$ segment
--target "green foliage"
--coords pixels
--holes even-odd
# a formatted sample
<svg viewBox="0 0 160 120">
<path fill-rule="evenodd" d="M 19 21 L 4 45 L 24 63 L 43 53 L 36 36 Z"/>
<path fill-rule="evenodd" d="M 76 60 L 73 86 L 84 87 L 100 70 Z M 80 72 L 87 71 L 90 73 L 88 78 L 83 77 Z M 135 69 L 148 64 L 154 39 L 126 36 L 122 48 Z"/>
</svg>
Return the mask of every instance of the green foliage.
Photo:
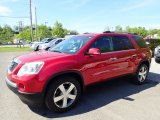
<svg viewBox="0 0 160 120">
<path fill-rule="evenodd" d="M 121 26 L 119 25 L 118 24 L 115 28 L 115 31 L 118 32 L 123 32 L 123 30 Z"/>
<path fill-rule="evenodd" d="M 151 29 L 153 30 L 149 30 L 149 34 L 152 35 L 156 34 L 160 35 L 160 29 Z"/>
<path fill-rule="evenodd" d="M 68 32 L 70 35 L 78 35 L 80 33 L 76 32 L 78 31 L 72 30 Z"/>
<path fill-rule="evenodd" d="M 31 40 L 30 29 L 25 29 L 27 30 L 24 30 L 18 34 L 14 36 L 16 37 L 13 38 L 22 38 L 26 40 Z"/>
<path fill-rule="evenodd" d="M 21 28 L 21 31 L 17 31 L 19 30 L 18 26 L 14 26 L 13 29 L 9 26 L 7 25 L 3 25 L 5 26 L 0 26 L 0 43 L 7 43 L 13 41 L 13 39 L 18 38 L 20 38 L 31 41 L 31 33 L 30 26 L 24 26 L 22 30 Z M 76 35 L 79 33 L 75 30 L 69 30 L 63 27 L 62 23 L 61 23 L 57 21 L 54 26 L 54 27 L 49 26 L 49 27 L 45 25 L 38 25 L 38 39 L 41 38 L 39 39 L 54 37 L 66 37 L 64 36 L 70 34 L 72 35 Z M 117 25 L 115 28 L 115 31 L 118 32 L 127 32 L 136 33 L 141 36 L 144 37 L 151 35 L 158 34 L 160 38 L 160 29 L 157 29 L 147 30 L 143 27 L 131 27 L 127 26 L 124 30 L 121 25 Z M 36 39 L 35 30 L 33 30 L 34 37 L 34 41 Z M 14 34 L 14 32 L 16 32 L 19 34 Z"/>
<path fill-rule="evenodd" d="M 15 52 L 19 51 L 17 52 L 24 51 L 31 51 L 31 48 L 27 47 L 20 47 L 22 48 L 18 47 L 0 47 L 0 52 Z"/>
<path fill-rule="evenodd" d="M 12 40 L 13 36 L 12 28 L 9 26 L 8 25 L 4 25 L 4 27 L 1 27 L 0 25 L 0 42 L 3 43 L 7 43 Z"/>
<path fill-rule="evenodd" d="M 53 29 L 53 35 L 56 37 L 60 37 L 61 38 L 65 37 L 66 34 L 67 36 L 68 30 L 63 28 L 62 24 L 57 21 L 56 22 Z"/>
<path fill-rule="evenodd" d="M 143 37 L 146 37 L 148 35 L 148 31 L 143 27 L 136 27 L 132 28 L 128 26 L 127 26 L 125 30 L 127 32 L 135 33 Z"/>
<path fill-rule="evenodd" d="M 40 39 L 52 37 L 52 33 L 50 29 L 50 28 L 45 25 L 39 25 L 38 28 L 38 38 L 40 38 Z"/>
</svg>

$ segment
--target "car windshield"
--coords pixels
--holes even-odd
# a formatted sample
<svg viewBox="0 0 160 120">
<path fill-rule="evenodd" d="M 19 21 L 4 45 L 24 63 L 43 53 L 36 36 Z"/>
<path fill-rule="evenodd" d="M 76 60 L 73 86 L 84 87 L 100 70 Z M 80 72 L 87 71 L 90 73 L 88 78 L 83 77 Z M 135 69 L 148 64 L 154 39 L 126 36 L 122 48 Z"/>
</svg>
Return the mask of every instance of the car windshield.
<svg viewBox="0 0 160 120">
<path fill-rule="evenodd" d="M 78 52 L 87 42 L 93 38 L 93 36 L 74 36 L 72 37 L 67 39 L 63 41 L 54 47 L 49 50 L 52 52 L 56 52 L 65 53 L 74 54 Z"/>
<path fill-rule="evenodd" d="M 54 44 L 55 43 L 57 39 L 53 39 L 53 40 L 49 42 L 52 44 Z"/>
<path fill-rule="evenodd" d="M 41 42 L 46 42 L 47 41 L 46 37 L 45 39 L 42 39 Z"/>
<path fill-rule="evenodd" d="M 53 40 L 52 38 L 47 39 L 49 38 L 45 38 L 40 41 L 42 42 L 46 42 L 47 43 Z"/>
</svg>

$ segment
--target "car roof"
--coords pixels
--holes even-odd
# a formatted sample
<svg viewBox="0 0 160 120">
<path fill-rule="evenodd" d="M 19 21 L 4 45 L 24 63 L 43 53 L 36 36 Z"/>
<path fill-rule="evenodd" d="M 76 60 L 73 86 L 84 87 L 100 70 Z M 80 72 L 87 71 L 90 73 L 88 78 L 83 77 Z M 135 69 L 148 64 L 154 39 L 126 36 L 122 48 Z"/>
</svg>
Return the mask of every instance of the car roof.
<svg viewBox="0 0 160 120">
<path fill-rule="evenodd" d="M 137 36 L 137 34 L 133 33 L 126 33 L 120 32 L 122 33 L 114 32 L 109 32 L 105 33 L 87 33 L 79 35 L 81 36 L 95 36 L 93 37 L 104 35 L 119 35 L 132 36 Z"/>
</svg>

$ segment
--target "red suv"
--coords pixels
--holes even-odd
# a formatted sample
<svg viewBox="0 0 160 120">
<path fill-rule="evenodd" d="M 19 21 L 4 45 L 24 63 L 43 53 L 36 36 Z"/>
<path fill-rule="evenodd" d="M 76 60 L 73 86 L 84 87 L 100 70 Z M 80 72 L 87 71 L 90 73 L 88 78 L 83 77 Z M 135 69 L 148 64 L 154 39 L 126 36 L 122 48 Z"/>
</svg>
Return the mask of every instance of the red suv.
<svg viewBox="0 0 160 120">
<path fill-rule="evenodd" d="M 150 67 L 151 59 L 151 54 L 150 50 L 146 45 L 144 40 L 139 36 L 134 34 L 128 33 L 122 33 L 106 32 L 101 34 L 86 34 L 82 35 L 74 36 L 62 42 L 53 48 L 48 51 L 33 52 L 31 53 L 14 58 L 8 68 L 6 82 L 9 88 L 16 93 L 23 102 L 29 105 L 38 105 L 45 104 L 50 111 L 62 112 L 67 111 L 75 105 L 79 99 L 84 89 L 87 85 L 111 79 L 120 76 L 132 74 L 134 80 L 139 84 L 143 84 L 146 80 L 148 72 Z"/>
</svg>

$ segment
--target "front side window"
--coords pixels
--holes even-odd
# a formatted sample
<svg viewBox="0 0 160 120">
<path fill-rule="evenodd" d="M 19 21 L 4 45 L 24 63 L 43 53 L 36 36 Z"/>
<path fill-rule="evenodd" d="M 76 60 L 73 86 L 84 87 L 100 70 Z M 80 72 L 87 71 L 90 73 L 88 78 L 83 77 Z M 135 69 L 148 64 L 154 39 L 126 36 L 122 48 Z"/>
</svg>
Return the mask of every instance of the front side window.
<svg viewBox="0 0 160 120">
<path fill-rule="evenodd" d="M 105 36 L 101 37 L 94 41 L 94 43 L 89 47 L 92 48 L 96 48 L 100 49 L 102 53 L 109 52 L 113 51 L 112 50 L 112 38 L 108 36 Z"/>
<path fill-rule="evenodd" d="M 51 49 L 50 50 L 50 51 L 55 52 L 59 52 L 73 54 L 77 53 L 87 42 L 93 38 L 93 36 L 74 36 L 72 37 L 67 39 L 61 42 L 57 45 Z"/>
<path fill-rule="evenodd" d="M 114 51 L 118 51 L 125 50 L 134 49 L 134 48 L 131 42 L 127 36 L 114 36 L 112 37 L 113 47 Z"/>
</svg>

